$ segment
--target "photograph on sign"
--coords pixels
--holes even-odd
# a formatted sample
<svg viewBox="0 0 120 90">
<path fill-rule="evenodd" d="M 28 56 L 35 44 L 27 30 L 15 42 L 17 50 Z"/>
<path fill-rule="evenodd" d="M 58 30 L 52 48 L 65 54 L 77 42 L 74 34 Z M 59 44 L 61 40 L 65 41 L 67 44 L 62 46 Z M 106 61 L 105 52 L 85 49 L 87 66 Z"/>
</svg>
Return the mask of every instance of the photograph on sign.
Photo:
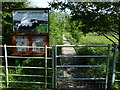
<svg viewBox="0 0 120 90">
<path fill-rule="evenodd" d="M 17 10 L 13 11 L 13 31 L 17 33 L 48 33 L 48 10 Z"/>
<path fill-rule="evenodd" d="M 17 36 L 16 39 L 16 46 L 27 46 L 29 45 L 29 41 L 27 36 Z M 23 47 L 17 47 L 16 50 L 16 51 L 21 52 L 25 52 L 29 51 L 29 48 Z"/>
<path fill-rule="evenodd" d="M 44 47 L 46 44 L 46 42 L 45 37 L 33 37 L 32 40 L 32 46 Z M 44 52 L 44 48 L 33 48 L 33 52 Z"/>
</svg>

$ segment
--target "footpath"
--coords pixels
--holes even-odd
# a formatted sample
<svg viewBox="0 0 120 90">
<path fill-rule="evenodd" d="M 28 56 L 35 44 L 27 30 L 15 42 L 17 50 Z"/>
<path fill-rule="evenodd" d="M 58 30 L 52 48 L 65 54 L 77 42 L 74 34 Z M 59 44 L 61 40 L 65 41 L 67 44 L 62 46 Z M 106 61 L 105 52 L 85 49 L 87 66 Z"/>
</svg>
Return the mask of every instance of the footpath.
<svg viewBox="0 0 120 90">
<path fill-rule="evenodd" d="M 81 88 L 78 81 L 70 80 L 64 80 L 60 82 L 59 81 L 58 86 L 59 90 L 77 90 Z M 65 68 L 62 70 L 62 74 L 61 77 L 66 78 L 74 78 L 78 75 L 79 75 L 80 70 L 73 67 L 69 67 L 71 68 Z M 61 58 L 61 65 L 76 65 L 80 62 L 79 59 L 80 58 Z M 74 48 L 72 47 L 63 47 L 62 50 L 62 55 L 68 55 L 66 56 L 72 55 L 76 55 L 76 52 Z M 69 41 L 63 36 L 63 44 L 66 45 L 71 45 Z"/>
</svg>

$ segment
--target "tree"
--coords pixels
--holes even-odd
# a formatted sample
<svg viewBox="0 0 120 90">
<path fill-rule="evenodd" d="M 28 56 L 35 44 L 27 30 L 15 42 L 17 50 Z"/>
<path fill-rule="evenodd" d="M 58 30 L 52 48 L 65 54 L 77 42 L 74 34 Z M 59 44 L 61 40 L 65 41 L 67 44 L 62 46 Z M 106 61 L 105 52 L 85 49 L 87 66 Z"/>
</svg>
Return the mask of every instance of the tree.
<svg viewBox="0 0 120 90">
<path fill-rule="evenodd" d="M 66 8 L 70 10 L 71 11 L 70 16 L 71 14 L 71 20 L 74 21 L 72 20 L 77 20 L 81 22 L 85 26 L 79 29 L 82 30 L 84 34 L 90 32 L 97 32 L 103 35 L 110 40 L 115 44 L 115 42 L 108 37 L 107 36 L 106 34 L 108 33 L 112 34 L 112 36 L 118 40 L 120 46 L 120 24 L 119 26 L 120 20 L 119 21 L 120 17 L 120 2 L 87 2 L 71 3 L 72 2 L 66 3 L 59 2 L 55 3 L 50 3 L 50 6 L 54 8 L 55 9 L 66 10 Z M 119 37 L 118 39 L 116 36 L 117 34 Z M 120 51 L 120 48 L 119 49 Z"/>
<path fill-rule="evenodd" d="M 51 11 L 50 16 L 50 43 L 51 45 L 55 44 L 53 45 L 60 44 L 60 45 L 64 43 L 62 42 L 63 36 L 62 37 L 63 33 L 64 25 L 63 18 L 65 15 L 57 12 Z M 53 38 L 53 36 L 54 36 L 54 37 Z"/>
<path fill-rule="evenodd" d="M 11 8 L 23 8 L 28 7 L 28 2 L 24 3 L 26 2 L 3 2 L 2 5 L 2 32 L 3 40 L 2 40 L 4 45 L 4 43 L 7 44 L 11 44 L 10 41 L 10 39 L 7 39 L 11 37 L 10 34 L 11 32 L 12 34 L 12 21 L 13 23 L 12 18 L 12 12 Z"/>
</svg>

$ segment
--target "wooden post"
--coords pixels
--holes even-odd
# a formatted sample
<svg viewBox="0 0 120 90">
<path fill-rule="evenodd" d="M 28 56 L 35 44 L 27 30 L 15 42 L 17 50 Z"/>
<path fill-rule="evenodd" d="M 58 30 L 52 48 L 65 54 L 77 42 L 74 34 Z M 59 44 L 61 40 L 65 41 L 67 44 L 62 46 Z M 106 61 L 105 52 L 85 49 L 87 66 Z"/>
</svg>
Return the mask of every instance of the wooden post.
<svg viewBox="0 0 120 90">
<path fill-rule="evenodd" d="M 45 45 L 45 89 L 47 90 L 47 45 Z"/>
<path fill-rule="evenodd" d="M 6 44 L 4 45 L 5 57 L 5 62 L 6 74 L 6 84 L 7 88 L 9 83 L 8 82 L 8 64 L 7 55 L 7 51 Z"/>
</svg>

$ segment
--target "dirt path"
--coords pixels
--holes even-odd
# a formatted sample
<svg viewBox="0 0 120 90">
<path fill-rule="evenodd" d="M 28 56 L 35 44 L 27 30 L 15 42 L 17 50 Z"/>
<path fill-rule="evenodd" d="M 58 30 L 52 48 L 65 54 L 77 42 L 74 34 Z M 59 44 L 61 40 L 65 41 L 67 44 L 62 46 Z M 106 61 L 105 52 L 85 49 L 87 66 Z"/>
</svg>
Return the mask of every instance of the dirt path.
<svg viewBox="0 0 120 90">
<path fill-rule="evenodd" d="M 76 53 L 75 49 L 72 47 L 63 47 L 62 50 L 62 54 L 65 55 L 75 55 Z M 63 36 L 63 44 L 66 45 L 71 45 L 69 41 Z"/>
<path fill-rule="evenodd" d="M 59 86 L 57 86 L 61 89 L 60 90 L 66 89 L 64 90 L 70 90 L 71 89 L 72 90 L 74 88 L 75 90 L 75 88 L 79 89 L 79 83 L 72 80 L 64 80 L 61 82 L 59 82 Z M 79 69 L 77 69 L 73 67 L 69 68 L 64 68 L 62 71 L 62 75 L 60 75 L 64 78 L 72 78 L 76 77 L 77 74 L 81 74 L 77 72 L 79 72 Z M 79 61 L 78 58 L 61 58 L 61 64 L 64 65 L 77 65 Z M 62 50 L 62 55 L 76 55 L 76 52 L 74 48 L 72 47 L 63 47 Z M 64 45 L 71 45 L 69 41 L 63 36 L 63 41 Z"/>
</svg>

